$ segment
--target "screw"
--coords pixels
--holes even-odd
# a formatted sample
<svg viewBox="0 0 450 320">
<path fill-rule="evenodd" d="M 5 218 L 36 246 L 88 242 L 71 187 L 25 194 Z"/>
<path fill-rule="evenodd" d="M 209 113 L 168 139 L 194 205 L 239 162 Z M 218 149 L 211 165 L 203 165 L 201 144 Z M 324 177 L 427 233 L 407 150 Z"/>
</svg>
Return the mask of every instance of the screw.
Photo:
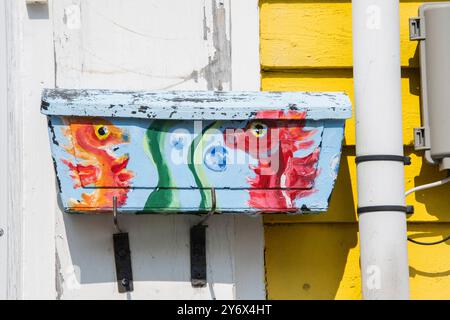
<svg viewBox="0 0 450 320">
<path fill-rule="evenodd" d="M 4 231 L 1 227 L 0 230 L 0 237 L 4 235 Z"/>
<path fill-rule="evenodd" d="M 129 280 L 126 278 L 124 278 L 121 280 L 121 284 L 125 287 L 127 288 L 129 285 Z"/>
</svg>

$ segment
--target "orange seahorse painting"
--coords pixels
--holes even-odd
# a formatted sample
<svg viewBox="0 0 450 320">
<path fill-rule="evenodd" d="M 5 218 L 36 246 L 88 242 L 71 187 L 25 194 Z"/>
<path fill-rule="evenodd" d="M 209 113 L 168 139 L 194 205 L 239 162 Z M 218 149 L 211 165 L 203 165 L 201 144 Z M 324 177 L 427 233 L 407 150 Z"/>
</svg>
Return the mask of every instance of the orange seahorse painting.
<svg viewBox="0 0 450 320">
<path fill-rule="evenodd" d="M 118 206 L 122 206 L 126 203 L 127 195 L 129 191 L 130 181 L 133 176 L 132 172 L 126 169 L 129 159 L 128 155 L 117 156 L 113 153 L 117 146 L 129 142 L 128 135 L 122 130 L 104 119 L 81 117 L 63 119 L 67 126 L 63 129 L 63 133 L 71 142 L 71 146 L 65 146 L 66 151 L 73 155 L 80 162 L 74 163 L 66 159 L 61 159 L 69 168 L 71 172 L 70 176 L 75 181 L 74 188 L 94 186 L 100 187 L 89 193 L 83 193 L 80 200 L 70 199 L 69 206 L 74 210 L 85 210 L 103 208 L 112 208 L 113 196 L 116 196 Z"/>
</svg>

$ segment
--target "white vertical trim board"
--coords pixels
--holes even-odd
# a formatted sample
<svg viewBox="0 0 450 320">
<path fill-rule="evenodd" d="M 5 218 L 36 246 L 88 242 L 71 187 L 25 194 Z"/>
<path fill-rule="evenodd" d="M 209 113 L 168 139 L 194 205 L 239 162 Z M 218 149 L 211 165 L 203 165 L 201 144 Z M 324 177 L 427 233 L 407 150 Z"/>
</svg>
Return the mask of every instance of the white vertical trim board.
<svg viewBox="0 0 450 320">
<path fill-rule="evenodd" d="M 20 55 L 21 49 L 21 27 L 18 7 L 23 4 L 13 0 L 4 1 L 6 17 L 6 74 L 7 78 L 6 86 L 7 90 L 6 95 L 6 128 L 7 132 L 6 137 L 6 159 L 4 159 L 6 168 L 6 221 L 7 227 L 5 231 L 7 246 L 7 266 L 6 295 L 8 299 L 16 299 L 22 297 L 22 268 L 23 264 L 22 255 L 22 148 L 22 100 L 20 95 L 21 89 L 20 85 L 21 69 Z"/>
<path fill-rule="evenodd" d="M 0 300 L 6 299 L 7 293 L 7 235 L 6 231 L 7 227 L 7 188 L 6 184 L 7 176 L 7 109 L 7 58 L 6 35 L 6 9 L 4 1 L 0 1 Z"/>
<path fill-rule="evenodd" d="M 45 119 L 39 112 L 41 88 L 54 86 L 52 23 L 49 17 L 49 8 L 47 4 L 27 4 L 23 1 L 7 0 L 1 2 L 0 12 L 6 14 L 6 28 L 0 34 L 0 42 L 6 35 L 5 46 L 2 42 L 0 50 L 6 49 L 6 69 L 2 61 L 0 69 L 4 71 L 0 76 L 7 75 L 6 86 L 6 103 L 1 105 L 2 121 L 7 121 L 1 127 L 4 131 L 1 138 L 6 137 L 6 150 L 3 150 L 5 141 L 1 139 L 1 169 L 6 168 L 6 179 L 1 179 L 0 190 L 3 198 L 6 190 L 6 201 L 2 200 L 0 205 L 6 204 L 6 209 L 1 211 L 2 219 L 6 211 L 7 266 L 6 297 L 10 299 L 53 299 L 55 295 L 55 280 L 54 204 L 55 194 L 54 179 Z"/>
<path fill-rule="evenodd" d="M 21 79 L 22 86 L 23 114 L 23 202 L 23 299 L 52 299 L 56 298 L 55 289 L 55 242 L 54 238 L 56 189 L 50 150 L 48 139 L 47 122 L 40 112 L 41 90 L 46 87 L 54 87 L 54 69 L 53 28 L 51 7 L 45 3 L 30 4 L 26 5 L 21 0 L 22 26 L 23 30 L 22 51 L 22 65 L 23 71 Z"/>
</svg>

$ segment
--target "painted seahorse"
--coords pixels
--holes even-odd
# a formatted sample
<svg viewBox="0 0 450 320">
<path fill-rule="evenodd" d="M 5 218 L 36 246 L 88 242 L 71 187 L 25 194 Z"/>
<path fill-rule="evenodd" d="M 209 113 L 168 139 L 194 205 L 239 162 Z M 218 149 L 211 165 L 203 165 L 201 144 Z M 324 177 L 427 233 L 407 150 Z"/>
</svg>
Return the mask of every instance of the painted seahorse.
<svg viewBox="0 0 450 320">
<path fill-rule="evenodd" d="M 96 186 L 100 187 L 89 193 L 82 193 L 80 200 L 71 199 L 69 205 L 72 209 L 77 210 L 97 208 L 112 208 L 113 196 L 117 197 L 118 206 L 123 206 L 126 202 L 128 191 L 129 193 L 130 180 L 133 176 L 132 172 L 126 169 L 129 160 L 128 155 L 116 156 L 113 150 L 120 144 L 128 143 L 128 135 L 108 121 L 97 118 L 78 117 L 74 118 L 64 118 L 63 121 L 68 125 L 63 130 L 63 134 L 71 141 L 72 145 L 65 147 L 66 151 L 81 161 L 77 163 L 73 163 L 66 159 L 61 159 L 69 168 L 71 172 L 71 177 L 75 180 L 74 188 L 82 187 Z"/>
<path fill-rule="evenodd" d="M 316 191 L 311 188 L 318 173 L 317 166 L 320 151 L 317 147 L 312 153 L 302 158 L 294 157 L 294 153 L 298 150 L 310 148 L 314 143 L 311 137 L 315 134 L 315 130 L 304 131 L 306 113 L 292 111 L 261 111 L 256 115 L 256 119 L 251 121 L 244 130 L 233 131 L 231 138 L 228 132 L 224 138 L 225 142 L 228 147 L 242 150 L 258 160 L 258 165 L 250 167 L 255 173 L 255 177 L 247 179 L 250 186 L 248 205 L 254 208 L 271 211 L 296 211 L 294 200 L 300 197 L 304 197 Z"/>
</svg>

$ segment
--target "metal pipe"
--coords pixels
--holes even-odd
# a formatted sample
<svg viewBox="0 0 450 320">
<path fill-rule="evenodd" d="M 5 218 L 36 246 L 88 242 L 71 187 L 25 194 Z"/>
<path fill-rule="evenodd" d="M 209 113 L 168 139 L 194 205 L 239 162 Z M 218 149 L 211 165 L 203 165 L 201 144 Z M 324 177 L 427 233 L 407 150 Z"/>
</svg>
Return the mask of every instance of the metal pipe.
<svg viewBox="0 0 450 320">
<path fill-rule="evenodd" d="M 403 155 L 401 95 L 400 43 L 399 34 L 399 1 L 389 0 L 354 0 L 352 4 L 353 54 L 356 123 L 356 156 L 384 154 L 391 155 Z M 408 271 L 406 221 L 405 213 L 400 211 L 378 211 L 361 213 L 359 217 L 359 232 L 361 257 L 362 291 L 364 299 L 409 299 L 409 275 Z M 405 206 L 403 162 L 394 161 L 369 161 L 357 163 L 358 197 L 358 207 L 389 206 Z"/>
</svg>

